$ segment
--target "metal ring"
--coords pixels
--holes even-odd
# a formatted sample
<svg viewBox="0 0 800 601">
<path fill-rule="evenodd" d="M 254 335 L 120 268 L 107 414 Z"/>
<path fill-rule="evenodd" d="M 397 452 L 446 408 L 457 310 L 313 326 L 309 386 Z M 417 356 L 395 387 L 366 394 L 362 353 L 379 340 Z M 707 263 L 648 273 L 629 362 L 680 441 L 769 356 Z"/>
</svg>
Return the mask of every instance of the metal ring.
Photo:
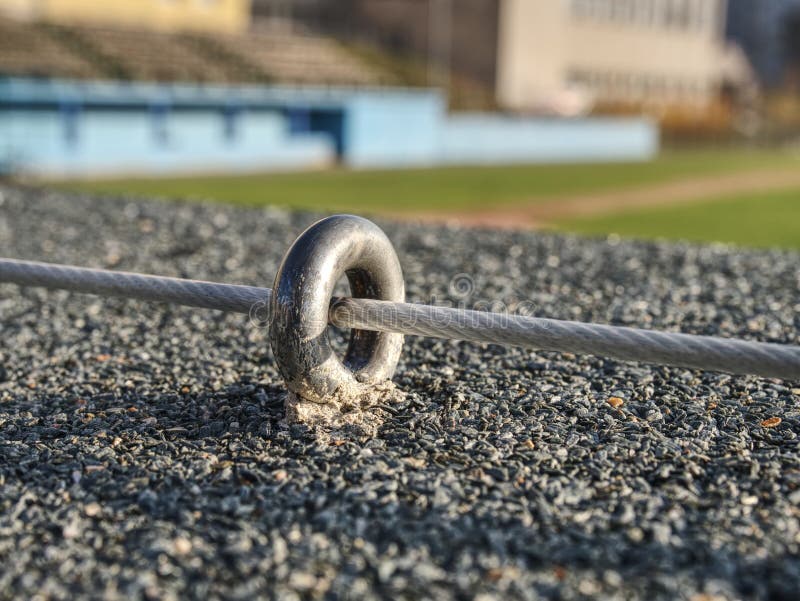
<svg viewBox="0 0 800 601">
<path fill-rule="evenodd" d="M 379 383 L 392 377 L 402 349 L 403 336 L 399 334 L 353 330 L 344 359 L 339 359 L 330 344 L 327 333 L 330 303 L 334 288 L 341 275 L 346 273 L 353 296 L 398 302 L 404 302 L 405 292 L 401 267 L 392 244 L 380 228 L 366 219 L 349 215 L 336 215 L 317 222 L 300 235 L 285 255 L 276 275 L 272 298 L 269 335 L 271 345 L 279 370 L 289 389 L 305 399 L 321 403 L 327 402 L 334 394 L 356 390 L 364 383 Z"/>
</svg>

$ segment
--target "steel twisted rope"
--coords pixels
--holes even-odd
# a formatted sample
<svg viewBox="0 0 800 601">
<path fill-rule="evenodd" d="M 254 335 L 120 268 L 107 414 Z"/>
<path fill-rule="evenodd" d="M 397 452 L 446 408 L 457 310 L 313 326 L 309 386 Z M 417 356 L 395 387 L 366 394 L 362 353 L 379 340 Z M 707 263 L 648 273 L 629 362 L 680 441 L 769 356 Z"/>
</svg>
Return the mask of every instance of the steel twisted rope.
<svg viewBox="0 0 800 601">
<path fill-rule="evenodd" d="M 638 329 L 634 328 L 483 312 L 449 308 L 359 299 L 337 299 L 332 307 L 332 321 L 336 326 L 396 332 L 407 334 L 493 343 L 562 352 L 585 353 L 628 361 L 638 361 L 734 373 L 793 379 L 800 379 L 800 347 L 786 345 Z"/>
<path fill-rule="evenodd" d="M 61 289 L 84 293 L 177 304 L 202 308 L 243 313 L 248 313 L 255 304 L 268 302 L 271 295 L 271 289 L 247 286 L 222 284 L 204 281 L 137 274 L 128 272 L 93 269 L 29 261 L 0 259 L 0 282 L 14 283 L 23 286 L 39 286 L 54 289 Z"/>
<path fill-rule="evenodd" d="M 533 349 L 590 354 L 628 361 L 637 361 L 741 374 L 748 374 L 789 379 L 800 379 L 800 347 L 795 346 L 646 330 L 624 327 L 475 311 L 454 308 L 351 298 L 331 300 L 330 322 L 341 327 L 519 346 Z M 271 289 L 74 267 L 36 262 L 0 259 L 0 281 L 27 286 L 39 286 L 85 293 L 170 303 L 249 314 L 255 309 L 265 308 L 271 297 Z"/>
</svg>

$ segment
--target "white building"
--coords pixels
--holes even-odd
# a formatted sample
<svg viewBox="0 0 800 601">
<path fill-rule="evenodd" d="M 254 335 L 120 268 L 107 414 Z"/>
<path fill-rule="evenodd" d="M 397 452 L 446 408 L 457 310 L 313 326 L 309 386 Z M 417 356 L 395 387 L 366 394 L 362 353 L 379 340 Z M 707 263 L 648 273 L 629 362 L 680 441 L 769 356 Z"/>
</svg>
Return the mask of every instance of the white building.
<svg viewBox="0 0 800 601">
<path fill-rule="evenodd" d="M 496 88 L 499 102 L 508 108 L 519 110 L 551 109 L 556 112 L 578 112 L 583 104 L 600 103 L 706 105 L 716 97 L 732 63 L 724 38 L 726 0 L 502 0 L 500 8 Z"/>
</svg>

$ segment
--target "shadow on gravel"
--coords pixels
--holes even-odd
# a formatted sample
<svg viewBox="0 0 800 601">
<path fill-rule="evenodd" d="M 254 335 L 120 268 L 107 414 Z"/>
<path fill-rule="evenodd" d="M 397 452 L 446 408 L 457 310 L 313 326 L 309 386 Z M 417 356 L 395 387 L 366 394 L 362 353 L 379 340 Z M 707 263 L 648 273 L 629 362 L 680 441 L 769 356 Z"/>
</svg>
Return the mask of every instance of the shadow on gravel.
<svg viewBox="0 0 800 601">
<path fill-rule="evenodd" d="M 110 393 L 76 392 L 68 395 L 34 392 L 30 395 L 13 395 L 3 404 L 2 437 L 5 442 L 41 442 L 70 437 L 88 437 L 99 441 L 128 436 L 149 436 L 174 441 L 211 439 L 215 441 L 222 435 L 263 434 L 276 430 L 284 415 L 283 400 L 286 391 L 282 385 L 255 385 L 245 382 L 214 391 L 139 394 L 134 390 L 121 394 Z"/>
</svg>

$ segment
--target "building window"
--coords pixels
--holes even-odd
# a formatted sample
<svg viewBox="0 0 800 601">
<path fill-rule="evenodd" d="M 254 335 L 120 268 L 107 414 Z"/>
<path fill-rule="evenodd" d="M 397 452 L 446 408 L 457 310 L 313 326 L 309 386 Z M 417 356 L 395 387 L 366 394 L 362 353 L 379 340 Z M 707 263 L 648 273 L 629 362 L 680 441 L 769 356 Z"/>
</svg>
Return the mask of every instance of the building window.
<svg viewBox="0 0 800 601">
<path fill-rule="evenodd" d="M 611 7 L 611 19 L 614 21 L 625 22 L 627 19 L 627 0 L 613 0 Z"/>
<path fill-rule="evenodd" d="M 590 17 L 592 12 L 592 5 L 594 4 L 594 0 L 572 0 L 570 6 L 572 15 L 579 18 L 583 18 Z"/>
<path fill-rule="evenodd" d="M 694 18 L 696 2 L 703 4 L 709 0 L 570 0 L 570 12 L 575 18 L 628 24 L 667 26 L 689 27 Z"/>
<path fill-rule="evenodd" d="M 691 28 L 691 0 L 673 0 L 673 5 L 674 25 L 676 28 L 685 30 Z"/>
<path fill-rule="evenodd" d="M 649 9 L 652 3 L 648 0 L 635 0 L 632 9 L 633 12 L 632 19 L 636 24 L 647 24 L 649 19 Z"/>
</svg>

